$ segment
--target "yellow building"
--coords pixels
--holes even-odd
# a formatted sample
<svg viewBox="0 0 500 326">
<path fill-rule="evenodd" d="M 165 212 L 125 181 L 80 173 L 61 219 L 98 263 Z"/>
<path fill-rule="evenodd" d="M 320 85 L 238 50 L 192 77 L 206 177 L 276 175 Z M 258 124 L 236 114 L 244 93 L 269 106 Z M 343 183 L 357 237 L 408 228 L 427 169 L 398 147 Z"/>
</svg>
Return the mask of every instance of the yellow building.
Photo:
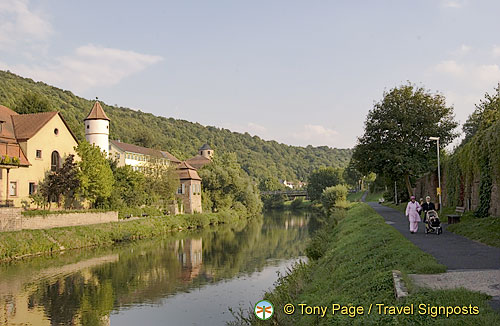
<svg viewBox="0 0 500 326">
<path fill-rule="evenodd" d="M 5 106 L 0 106 L 0 154 L 2 158 L 2 164 L 0 164 L 0 204 L 20 207 L 25 199 L 29 203 L 29 195 L 35 192 L 40 181 L 42 181 L 48 171 L 53 171 L 61 167 L 66 157 L 71 154 L 76 155 L 75 148 L 78 144 L 76 138 L 59 112 L 48 112 L 20 115 Z"/>
</svg>

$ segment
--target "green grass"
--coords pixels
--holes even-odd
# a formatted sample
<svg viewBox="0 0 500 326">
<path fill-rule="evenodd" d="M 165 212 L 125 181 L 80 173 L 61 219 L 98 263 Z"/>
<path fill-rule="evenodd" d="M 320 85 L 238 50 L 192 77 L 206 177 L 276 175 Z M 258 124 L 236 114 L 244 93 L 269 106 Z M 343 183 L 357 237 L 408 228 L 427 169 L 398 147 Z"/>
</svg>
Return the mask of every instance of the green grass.
<svg viewBox="0 0 500 326">
<path fill-rule="evenodd" d="M 378 202 L 379 198 L 382 198 L 383 196 L 384 191 L 379 191 L 381 192 L 369 192 L 365 200 L 367 202 Z"/>
<path fill-rule="evenodd" d="M 346 212 L 337 213 L 315 236 L 308 247 L 309 262 L 298 264 L 276 283 L 276 288 L 264 297 L 273 303 L 275 308 L 274 322 L 262 322 L 252 317 L 240 317 L 234 325 L 342 325 L 346 324 L 369 325 L 491 325 L 500 324 L 500 316 L 487 305 L 488 296 L 462 289 L 452 290 L 414 290 L 405 300 L 396 302 L 394 296 L 393 283 L 391 271 L 395 269 L 401 270 L 405 276 L 409 273 L 437 273 L 445 271 L 445 266 L 438 264 L 435 258 L 422 251 L 405 238 L 391 226 L 385 224 L 383 218 L 367 205 L 362 203 L 356 203 Z M 455 306 L 466 306 L 470 304 L 479 306 L 480 315 L 464 315 L 445 317 L 414 314 L 393 316 L 381 315 L 375 310 L 370 314 L 366 313 L 371 304 L 379 303 L 398 306 L 423 303 L 432 305 Z M 317 316 L 300 314 L 299 303 L 329 307 L 333 304 L 364 306 L 365 314 L 353 318 L 343 315 L 332 315 L 331 311 L 323 318 Z M 292 315 L 284 315 L 283 308 L 286 303 L 293 303 L 298 310 Z"/>
<path fill-rule="evenodd" d="M 218 213 L 209 213 L 171 216 L 167 217 L 151 217 L 137 220 L 82 226 L 65 227 L 42 230 L 28 230 L 0 233 L 0 261 L 5 260 L 55 251 L 60 251 L 60 245 L 67 249 L 72 249 L 95 246 L 108 245 L 120 242 L 153 237 L 181 229 L 202 228 L 211 224 L 230 223 L 238 222 L 245 219 L 232 212 L 220 212 Z"/>
<path fill-rule="evenodd" d="M 363 196 L 364 192 L 365 191 L 360 191 L 353 193 L 349 193 L 347 196 L 347 200 L 352 202 L 356 202 L 360 201 L 362 196 Z"/>
<path fill-rule="evenodd" d="M 476 218 L 470 214 L 464 214 L 461 219 L 460 223 L 449 225 L 447 229 L 450 231 L 491 246 L 500 247 L 500 218 L 496 217 Z"/>
<path fill-rule="evenodd" d="M 312 204 L 312 201 L 308 200 L 296 200 L 298 199 L 294 200 L 285 201 L 284 204 L 283 208 L 286 209 L 306 209 L 311 208 Z M 293 204 L 294 202 L 295 200 L 295 204 Z"/>
</svg>

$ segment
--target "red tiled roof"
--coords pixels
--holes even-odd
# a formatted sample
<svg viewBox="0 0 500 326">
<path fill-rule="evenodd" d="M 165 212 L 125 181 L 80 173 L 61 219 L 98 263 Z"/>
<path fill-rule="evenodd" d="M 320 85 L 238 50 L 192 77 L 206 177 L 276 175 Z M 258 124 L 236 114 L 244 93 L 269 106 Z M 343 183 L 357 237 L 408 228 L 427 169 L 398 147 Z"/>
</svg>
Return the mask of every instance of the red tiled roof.
<svg viewBox="0 0 500 326">
<path fill-rule="evenodd" d="M 19 158 L 19 164 L 22 166 L 29 166 L 30 164 L 28 160 L 18 143 L 0 143 L 0 158 L 7 155 L 11 158 L 15 158 L 13 157 Z"/>
<path fill-rule="evenodd" d="M 167 152 L 149 148 L 144 147 L 132 144 L 125 143 L 114 140 L 109 141 L 121 150 L 126 152 L 130 152 L 135 153 L 146 155 L 158 158 L 165 158 L 172 162 L 176 163 L 180 163 L 181 161 L 171 154 Z"/>
<path fill-rule="evenodd" d="M 205 157 L 200 155 L 197 155 L 185 161 L 188 163 L 197 170 L 210 163 L 211 163 L 211 160 Z"/>
<path fill-rule="evenodd" d="M 96 101 L 93 106 L 88 116 L 83 120 L 93 120 L 97 119 L 106 120 L 110 120 L 105 113 L 101 106 L 99 101 Z"/>
<path fill-rule="evenodd" d="M 196 170 L 196 169 L 189 164 L 184 161 L 178 167 L 177 172 L 179 175 L 180 180 L 188 180 L 188 179 L 201 181 L 201 179 Z"/>
<path fill-rule="evenodd" d="M 58 112 L 53 111 L 51 112 L 46 112 L 30 114 L 14 115 L 12 116 L 12 120 L 14 127 L 15 134 L 17 139 L 22 140 L 29 139 L 35 135 L 45 124 L 58 114 Z"/>
<path fill-rule="evenodd" d="M 25 154 L 19 144 L 20 141 L 24 141 L 32 137 L 48 122 L 55 116 L 59 115 L 61 119 L 77 142 L 76 138 L 62 116 L 57 112 L 45 112 L 20 115 L 7 107 L 0 105 L 0 121 L 1 125 L 0 138 L 0 156 L 18 157 L 20 161 L 20 165 L 25 166 L 29 166 L 30 164 Z"/>
</svg>

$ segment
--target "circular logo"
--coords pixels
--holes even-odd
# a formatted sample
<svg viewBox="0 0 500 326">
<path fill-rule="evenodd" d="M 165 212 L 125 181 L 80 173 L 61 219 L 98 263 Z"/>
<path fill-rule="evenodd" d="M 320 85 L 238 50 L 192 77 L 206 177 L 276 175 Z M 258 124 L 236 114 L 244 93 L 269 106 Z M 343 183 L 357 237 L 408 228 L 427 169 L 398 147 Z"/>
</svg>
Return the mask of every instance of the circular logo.
<svg viewBox="0 0 500 326">
<path fill-rule="evenodd" d="M 267 320 L 271 318 L 273 316 L 274 312 L 274 308 L 271 302 L 270 302 L 266 300 L 262 300 L 258 302 L 257 302 L 254 308 L 254 313 L 258 319 L 263 320 Z"/>
</svg>

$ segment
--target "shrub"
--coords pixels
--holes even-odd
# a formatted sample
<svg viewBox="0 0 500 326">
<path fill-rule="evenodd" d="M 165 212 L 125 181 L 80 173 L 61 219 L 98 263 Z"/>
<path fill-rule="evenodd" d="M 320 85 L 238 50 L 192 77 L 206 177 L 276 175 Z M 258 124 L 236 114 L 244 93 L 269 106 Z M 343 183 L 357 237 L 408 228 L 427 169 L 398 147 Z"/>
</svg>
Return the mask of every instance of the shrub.
<svg viewBox="0 0 500 326">
<path fill-rule="evenodd" d="M 338 185 L 330 187 L 324 189 L 322 194 L 321 199 L 324 209 L 329 211 L 330 210 L 335 207 L 336 203 L 339 202 L 346 201 L 348 190 L 346 186 L 344 185 Z"/>
</svg>

